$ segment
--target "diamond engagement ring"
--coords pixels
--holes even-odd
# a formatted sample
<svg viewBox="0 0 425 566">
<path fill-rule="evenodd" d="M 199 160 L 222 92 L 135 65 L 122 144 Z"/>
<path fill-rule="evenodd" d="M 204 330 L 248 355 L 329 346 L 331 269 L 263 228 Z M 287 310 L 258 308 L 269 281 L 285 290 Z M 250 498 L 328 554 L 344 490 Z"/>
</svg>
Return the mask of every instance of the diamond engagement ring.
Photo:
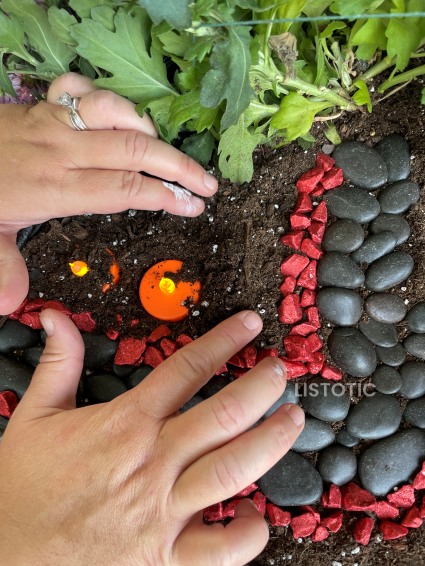
<svg viewBox="0 0 425 566">
<path fill-rule="evenodd" d="M 67 92 L 64 92 L 57 101 L 59 104 L 69 109 L 69 113 L 71 124 L 74 129 L 78 131 L 86 131 L 90 130 L 83 120 L 81 116 L 78 111 L 78 109 L 80 98 L 74 97 L 76 98 L 71 97 Z"/>
</svg>

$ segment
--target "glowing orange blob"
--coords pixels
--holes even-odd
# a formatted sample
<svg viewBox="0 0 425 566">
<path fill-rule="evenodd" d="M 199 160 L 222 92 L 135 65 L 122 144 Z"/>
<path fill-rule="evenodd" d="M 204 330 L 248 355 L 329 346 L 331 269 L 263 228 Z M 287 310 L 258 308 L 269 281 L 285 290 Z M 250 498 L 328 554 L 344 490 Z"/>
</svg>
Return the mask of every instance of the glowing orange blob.
<svg viewBox="0 0 425 566">
<path fill-rule="evenodd" d="M 81 277 L 87 274 L 90 270 L 86 262 L 82 261 L 77 261 L 69 263 L 69 265 L 73 274 L 79 277 Z"/>
<path fill-rule="evenodd" d="M 104 250 L 109 253 L 112 257 L 113 261 L 110 267 L 109 271 L 112 276 L 112 283 L 108 283 L 104 284 L 102 288 L 102 292 L 104 293 L 110 290 L 112 286 L 117 284 L 119 282 L 120 278 L 120 270 L 113 253 L 108 247 Z"/>
<path fill-rule="evenodd" d="M 191 282 L 183 281 L 179 281 L 177 277 L 172 279 L 172 274 L 177 274 L 183 266 L 182 262 L 178 260 L 167 260 L 156 264 L 147 271 L 143 277 L 139 289 L 139 294 L 142 305 L 147 312 L 154 317 L 160 320 L 171 322 L 176 322 L 182 320 L 189 314 L 189 309 L 182 304 L 189 301 L 196 304 L 199 300 L 199 294 L 201 289 L 201 285 L 199 281 Z"/>
</svg>

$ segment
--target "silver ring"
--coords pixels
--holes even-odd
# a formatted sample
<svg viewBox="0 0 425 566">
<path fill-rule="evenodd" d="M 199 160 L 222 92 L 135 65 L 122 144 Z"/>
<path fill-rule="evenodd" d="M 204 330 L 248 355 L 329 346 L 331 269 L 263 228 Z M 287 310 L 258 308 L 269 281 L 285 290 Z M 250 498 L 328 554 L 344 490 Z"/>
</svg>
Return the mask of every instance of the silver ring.
<svg viewBox="0 0 425 566">
<path fill-rule="evenodd" d="M 90 129 L 85 123 L 78 111 L 78 109 L 80 98 L 76 97 L 72 97 L 66 92 L 61 95 L 57 101 L 57 103 L 69 109 L 69 113 L 71 124 L 74 129 L 78 131 L 89 131 Z"/>
</svg>

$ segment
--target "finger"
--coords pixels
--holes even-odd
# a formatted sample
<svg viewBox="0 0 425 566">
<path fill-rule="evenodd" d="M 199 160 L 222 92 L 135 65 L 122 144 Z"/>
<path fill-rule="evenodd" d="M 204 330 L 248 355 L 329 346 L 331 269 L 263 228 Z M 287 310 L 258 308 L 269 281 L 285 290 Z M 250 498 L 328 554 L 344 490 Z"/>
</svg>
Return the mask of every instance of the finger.
<svg viewBox="0 0 425 566">
<path fill-rule="evenodd" d="M 9 314 L 17 309 L 25 298 L 28 292 L 29 284 L 29 278 L 25 262 L 15 243 L 16 239 L 16 233 L 14 234 L 0 234 L 0 314 L 3 315 Z"/>
<path fill-rule="evenodd" d="M 220 448 L 203 456 L 184 471 L 176 482 L 174 495 L 180 508 L 186 509 L 189 514 L 213 504 L 231 497 L 259 478 L 286 454 L 302 430 L 304 421 L 304 414 L 301 408 L 296 405 L 288 404 L 279 409 L 265 421 L 257 427 L 246 432 Z"/>
<path fill-rule="evenodd" d="M 195 406 L 191 410 L 168 422 L 166 426 L 169 430 L 169 444 L 168 451 L 173 453 L 182 466 L 186 467 L 196 459 L 228 442 L 255 424 L 282 394 L 286 384 L 284 364 L 277 358 L 269 358 L 264 360 L 242 378 L 233 382 L 208 400 Z M 186 434 L 187 429 L 191 431 L 191 441 L 188 445 Z"/>
<path fill-rule="evenodd" d="M 181 349 L 155 369 L 141 384 L 126 394 L 126 403 L 129 396 L 135 405 L 151 415 L 160 418 L 164 418 L 174 413 L 201 388 L 222 365 L 259 333 L 262 327 L 262 320 L 256 313 L 249 311 L 244 311 L 233 316 L 221 323 L 212 330 L 192 343 Z M 149 399 L 149 406 L 144 405 L 144 399 Z"/>
<path fill-rule="evenodd" d="M 157 138 L 157 132 L 149 116 L 145 113 L 142 117 L 137 113 L 135 104 L 125 98 L 107 90 L 98 90 L 91 79 L 74 73 L 69 73 L 55 80 L 49 89 L 47 99 L 51 104 L 57 104 L 57 100 L 66 91 L 73 97 L 81 98 L 78 109 L 83 120 L 91 130 L 113 129 L 124 130 L 137 130 Z M 69 112 L 65 109 L 60 114 L 62 122 L 69 127 Z"/>
<path fill-rule="evenodd" d="M 201 564 L 205 566 L 215 566 L 219 564 L 226 564 L 226 566 L 242 566 L 261 553 L 268 541 L 269 533 L 266 522 L 253 503 L 249 500 L 244 500 L 236 507 L 234 520 L 224 527 L 216 525 L 209 526 L 205 525 L 189 526 L 181 533 L 175 544 L 173 556 L 173 563 L 189 566 L 197 566 Z"/>
<path fill-rule="evenodd" d="M 46 345 L 39 364 L 36 369 L 30 385 L 18 407 L 21 411 L 36 410 L 36 417 L 41 417 L 64 410 L 75 408 L 76 404 L 75 397 L 83 365 L 84 345 L 80 334 L 71 320 L 59 311 L 48 309 L 41 313 L 40 318 L 47 335 Z"/>
</svg>

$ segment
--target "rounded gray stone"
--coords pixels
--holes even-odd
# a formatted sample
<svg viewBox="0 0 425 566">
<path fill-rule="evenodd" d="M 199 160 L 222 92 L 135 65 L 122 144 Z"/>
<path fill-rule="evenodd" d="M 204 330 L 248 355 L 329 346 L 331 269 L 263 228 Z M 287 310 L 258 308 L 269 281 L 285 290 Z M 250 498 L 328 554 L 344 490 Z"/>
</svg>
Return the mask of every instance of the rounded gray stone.
<svg viewBox="0 0 425 566">
<path fill-rule="evenodd" d="M 36 367 L 39 363 L 44 350 L 44 346 L 35 346 L 25 350 L 23 354 L 23 359 L 29 364 L 34 367 Z"/>
<path fill-rule="evenodd" d="M 407 279 L 413 271 L 414 265 L 413 258 L 408 254 L 404 252 L 392 252 L 368 267 L 365 274 L 365 286 L 370 290 L 376 292 L 385 291 L 401 283 Z"/>
<path fill-rule="evenodd" d="M 135 371 L 131 375 L 127 377 L 126 382 L 129 389 L 131 389 L 139 385 L 153 370 L 152 366 L 142 365 Z"/>
<path fill-rule="evenodd" d="M 379 195 L 378 200 L 381 206 L 382 213 L 401 214 L 409 209 L 410 206 L 418 202 L 420 195 L 419 186 L 414 182 L 407 180 L 403 180 L 390 185 L 383 189 Z"/>
<path fill-rule="evenodd" d="M 339 219 L 329 226 L 327 228 L 322 243 L 323 250 L 327 252 L 335 251 L 345 253 L 350 253 L 359 248 L 362 244 L 364 240 L 364 230 L 361 224 L 352 220 L 346 219 Z"/>
<path fill-rule="evenodd" d="M 4 433 L 9 422 L 9 419 L 8 419 L 4 417 L 0 416 L 0 439 L 2 438 L 3 434 Z"/>
<path fill-rule="evenodd" d="M 410 175 L 410 155 L 408 143 L 404 137 L 398 134 L 391 134 L 380 141 L 374 148 L 382 157 L 387 167 L 388 173 L 388 182 L 391 183 L 405 179 Z"/>
<path fill-rule="evenodd" d="M 407 221 L 403 216 L 383 213 L 376 217 L 372 222 L 370 226 L 370 233 L 375 234 L 385 231 L 393 232 L 397 239 L 397 245 L 400 245 L 408 240 L 411 232 L 409 223 Z"/>
<path fill-rule="evenodd" d="M 406 351 L 413 356 L 422 360 L 425 360 L 425 334 L 416 334 L 411 334 L 404 340 L 403 345 Z"/>
<path fill-rule="evenodd" d="M 380 365 L 372 375 L 371 381 L 375 386 L 377 391 L 381 393 L 389 395 L 397 393 L 400 389 L 402 385 L 402 379 L 400 374 L 397 370 L 390 366 L 384 365 Z"/>
<path fill-rule="evenodd" d="M 361 247 L 351 254 L 353 260 L 358 263 L 365 263 L 370 264 L 394 250 L 397 243 L 396 237 L 393 232 L 385 231 L 377 234 L 373 234 L 366 239 Z"/>
<path fill-rule="evenodd" d="M 200 391 L 201 395 L 206 399 L 213 396 L 220 391 L 225 387 L 232 381 L 225 375 L 218 375 L 220 376 L 215 376 L 210 379 L 203 387 Z"/>
<path fill-rule="evenodd" d="M 346 421 L 346 429 L 353 435 L 359 438 L 371 440 L 383 438 L 392 434 L 399 428 L 401 422 L 402 412 L 399 402 L 393 395 L 385 395 L 375 391 L 371 396 L 364 396 L 357 405 L 352 407 Z"/>
<path fill-rule="evenodd" d="M 28 387 L 31 381 L 33 370 L 24 364 L 9 359 L 4 356 L 0 355 L 0 391 L 9 390 L 15 392 L 18 398 L 22 398 Z"/>
<path fill-rule="evenodd" d="M 335 439 L 335 434 L 331 426 L 327 423 L 313 417 L 307 417 L 305 419 L 305 424 L 301 433 L 292 446 L 292 450 L 303 453 L 306 452 L 319 451 L 333 443 Z"/>
<path fill-rule="evenodd" d="M 114 374 L 118 377 L 122 379 L 128 378 L 135 370 L 133 365 L 125 365 L 113 364 L 112 367 Z"/>
<path fill-rule="evenodd" d="M 411 401 L 409 401 L 404 411 L 403 416 L 404 420 L 413 426 L 423 429 L 425 429 L 425 397 L 421 397 Z"/>
<path fill-rule="evenodd" d="M 196 394 L 180 408 L 180 412 L 182 413 L 186 412 L 197 405 L 203 402 L 204 398 L 200 395 Z"/>
<path fill-rule="evenodd" d="M 404 363 L 406 358 L 406 352 L 403 347 L 399 342 L 395 346 L 388 348 L 376 346 L 376 353 L 379 360 L 383 363 L 389 366 L 397 367 Z"/>
<path fill-rule="evenodd" d="M 357 222 L 361 224 L 368 223 L 377 218 L 380 212 L 380 206 L 377 199 L 366 191 L 353 187 L 347 188 L 338 188 L 328 192 L 325 196 L 324 199 L 327 204 L 329 213 L 337 218 L 344 219 L 349 219 Z"/>
<path fill-rule="evenodd" d="M 384 347 L 392 347 L 396 345 L 398 341 L 398 334 L 395 325 L 379 322 L 372 318 L 368 319 L 370 320 L 359 322 L 359 329 L 364 336 L 371 342 L 376 345 Z"/>
<path fill-rule="evenodd" d="M 15 320 L 8 319 L 0 330 L 0 354 L 8 354 L 19 349 L 25 349 L 37 345 L 40 341 L 40 332 L 29 327 Z"/>
<path fill-rule="evenodd" d="M 348 326 L 355 325 L 360 319 L 362 315 L 362 298 L 356 291 L 349 289 L 334 287 L 324 287 L 317 293 L 317 306 L 321 315 L 328 321 L 341 326 Z"/>
<path fill-rule="evenodd" d="M 339 486 L 345 485 L 353 479 L 357 472 L 357 459 L 353 451 L 346 447 L 339 445 L 333 445 L 326 448 L 320 452 L 317 465 L 318 471 L 325 483 L 332 483 Z"/>
<path fill-rule="evenodd" d="M 258 480 L 257 484 L 264 495 L 274 504 L 284 506 L 290 506 L 309 505 L 318 501 L 322 495 L 323 489 L 323 482 L 317 470 L 304 458 L 293 451 L 290 451 Z"/>
<path fill-rule="evenodd" d="M 351 448 L 355 446 L 359 443 L 360 440 L 356 437 L 352 435 L 344 428 L 338 432 L 338 433 L 336 437 L 336 442 L 341 445 L 346 447 Z"/>
<path fill-rule="evenodd" d="M 324 255 L 319 261 L 317 267 L 317 278 L 319 285 L 326 287 L 341 287 L 351 289 L 361 287 L 364 283 L 365 279 L 365 275 L 356 263 L 348 256 L 339 252 L 331 252 Z"/>
<path fill-rule="evenodd" d="M 411 480 L 419 470 L 425 457 L 425 432 L 414 428 L 409 428 L 377 442 L 363 452 L 359 459 L 358 470 L 361 482 L 364 488 L 375 496 L 385 496 L 396 487 Z"/>
<path fill-rule="evenodd" d="M 298 404 L 299 399 L 298 396 L 295 384 L 289 381 L 286 384 L 285 390 L 281 397 L 265 412 L 264 417 L 266 418 L 272 415 L 278 408 L 287 403 Z"/>
<path fill-rule="evenodd" d="M 118 376 L 107 374 L 103 374 L 99 375 L 92 375 L 87 378 L 87 391 L 91 399 L 92 399 L 96 402 L 107 402 L 126 392 L 127 388 L 122 380 L 117 377 Z"/>
<path fill-rule="evenodd" d="M 408 361 L 399 368 L 403 383 L 399 391 L 399 394 L 406 398 L 411 399 L 418 398 L 425 394 L 425 363 L 416 361 Z"/>
<path fill-rule="evenodd" d="M 420 334 L 425 333 L 425 302 L 419 302 L 410 309 L 406 317 L 408 331 Z"/>
<path fill-rule="evenodd" d="M 338 382 L 337 383 L 321 378 L 317 377 L 306 381 L 300 389 L 302 406 L 309 414 L 323 421 L 332 422 L 344 420 L 348 413 L 350 405 L 350 398 L 342 384 Z"/>
<path fill-rule="evenodd" d="M 337 146 L 332 155 L 337 166 L 343 169 L 345 176 L 355 185 L 361 188 L 371 190 L 376 189 L 384 185 L 388 179 L 388 173 L 386 165 L 381 155 L 374 149 L 361 142 L 351 141 L 346 141 Z"/>
<path fill-rule="evenodd" d="M 328 339 L 328 347 L 329 353 L 336 365 L 343 371 L 355 377 L 365 377 L 369 376 L 375 371 L 377 364 L 376 354 L 372 344 L 356 329 L 351 327 L 335 327 Z"/>
<path fill-rule="evenodd" d="M 112 362 L 118 347 L 118 342 L 110 339 L 103 335 L 88 334 L 82 334 L 85 347 L 84 361 L 84 365 L 89 368 L 102 367 L 107 364 Z"/>
<path fill-rule="evenodd" d="M 399 295 L 387 293 L 377 293 L 369 296 L 365 302 L 365 309 L 368 315 L 379 322 L 391 324 L 396 324 L 404 319 L 406 315 L 407 308 L 403 300 Z"/>
</svg>

